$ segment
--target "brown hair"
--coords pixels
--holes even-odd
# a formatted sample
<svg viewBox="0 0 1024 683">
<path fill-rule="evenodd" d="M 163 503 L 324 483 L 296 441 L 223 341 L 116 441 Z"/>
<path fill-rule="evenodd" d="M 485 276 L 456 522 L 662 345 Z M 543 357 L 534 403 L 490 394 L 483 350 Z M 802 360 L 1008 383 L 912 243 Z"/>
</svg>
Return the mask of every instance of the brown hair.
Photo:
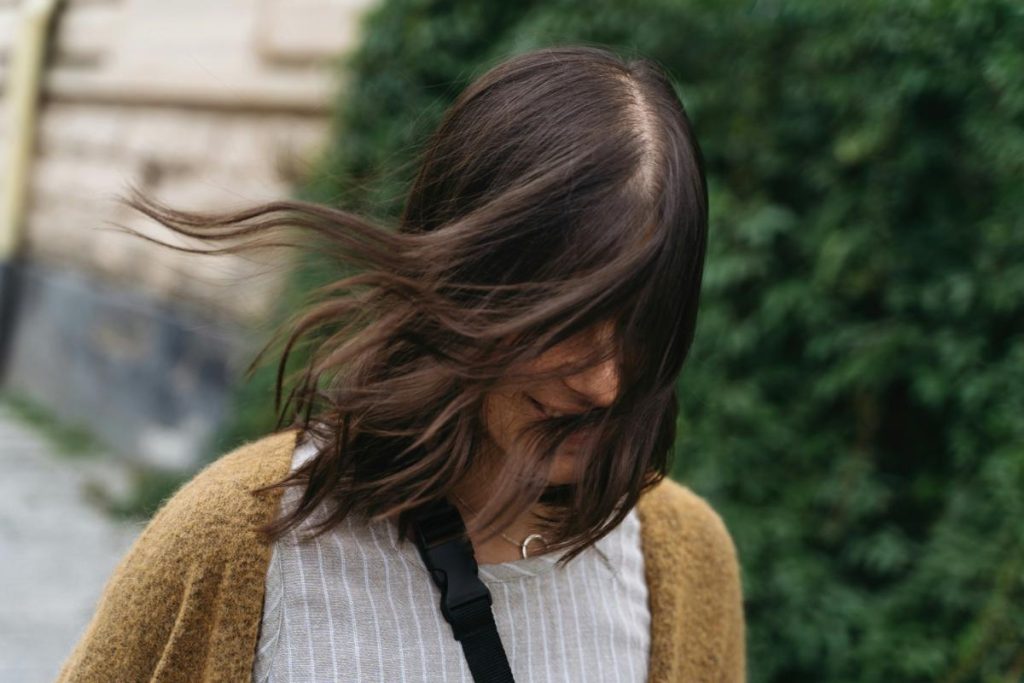
<svg viewBox="0 0 1024 683">
<path fill-rule="evenodd" d="M 167 245 L 196 253 L 226 253 L 270 245 L 319 250 L 355 272 L 316 291 L 323 299 L 296 312 L 277 333 L 289 335 L 278 365 L 275 401 L 279 429 L 288 419 L 322 444 L 317 454 L 280 481 L 262 490 L 301 485 L 303 493 L 296 509 L 260 529 L 272 539 L 296 526 L 324 501 L 333 502 L 331 513 L 314 528 L 313 535 L 323 534 L 355 510 L 376 519 L 397 515 L 401 538 L 409 531 L 409 509 L 447 494 L 484 456 L 483 398 L 498 382 L 510 379 L 510 368 L 599 323 L 614 322 L 614 351 L 622 390 L 611 405 L 579 415 L 537 420 L 522 436 L 525 457 L 503 458 L 491 497 L 471 526 L 494 534 L 540 500 L 550 545 L 566 549 L 565 563 L 619 524 L 643 492 L 665 477 L 670 466 L 677 418 L 676 382 L 694 335 L 707 232 L 707 196 L 702 157 L 683 106 L 666 74 L 651 59 L 624 59 L 599 46 L 571 45 L 538 49 L 507 58 L 473 81 L 455 100 L 426 146 L 396 230 L 339 208 L 297 200 L 275 201 L 245 210 L 216 214 L 173 210 L 135 192 L 124 202 L 181 234 L 208 240 L 248 239 L 243 243 L 203 250 Z M 570 485 L 548 486 L 543 474 L 561 439 L 580 427 L 592 427 L 581 478 Z M 316 336 L 310 359 L 282 407 L 281 398 L 287 356 L 303 335 Z M 596 348 L 578 364 L 551 372 L 572 373 L 606 359 Z M 302 232 L 299 241 L 279 239 L 295 228 Z"/>
</svg>

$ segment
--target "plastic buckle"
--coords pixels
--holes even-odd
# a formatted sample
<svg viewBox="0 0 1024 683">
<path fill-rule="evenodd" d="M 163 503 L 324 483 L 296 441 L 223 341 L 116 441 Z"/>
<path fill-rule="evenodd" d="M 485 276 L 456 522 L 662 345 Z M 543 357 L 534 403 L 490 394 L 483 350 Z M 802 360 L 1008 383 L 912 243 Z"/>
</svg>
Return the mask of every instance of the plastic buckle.
<svg viewBox="0 0 1024 683">
<path fill-rule="evenodd" d="M 426 514 L 417 528 L 417 546 L 421 556 L 441 594 L 440 608 L 444 617 L 452 626 L 454 636 L 458 641 L 490 623 L 492 599 L 491 593 L 480 579 L 471 543 L 464 535 L 465 529 L 457 511 L 452 507 L 436 506 Z"/>
</svg>

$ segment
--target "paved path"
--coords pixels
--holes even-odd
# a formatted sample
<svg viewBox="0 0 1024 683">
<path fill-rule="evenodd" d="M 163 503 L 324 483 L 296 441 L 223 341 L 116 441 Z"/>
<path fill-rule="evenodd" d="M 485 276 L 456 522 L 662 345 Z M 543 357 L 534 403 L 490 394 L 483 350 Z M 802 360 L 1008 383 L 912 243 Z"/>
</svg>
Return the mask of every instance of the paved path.
<svg viewBox="0 0 1024 683">
<path fill-rule="evenodd" d="M 104 583 L 144 524 L 112 521 L 87 500 L 84 486 L 92 479 L 123 490 L 124 473 L 112 460 L 99 456 L 72 456 L 55 454 L 50 443 L 0 402 L 0 596 L 0 680 L 4 683 L 51 683 L 91 616 Z"/>
</svg>

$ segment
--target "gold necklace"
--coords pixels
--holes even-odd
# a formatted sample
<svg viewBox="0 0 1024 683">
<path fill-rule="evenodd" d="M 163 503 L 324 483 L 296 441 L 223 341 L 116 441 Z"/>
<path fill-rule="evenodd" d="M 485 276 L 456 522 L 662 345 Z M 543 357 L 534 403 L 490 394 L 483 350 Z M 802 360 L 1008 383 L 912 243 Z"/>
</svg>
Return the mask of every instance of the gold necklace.
<svg viewBox="0 0 1024 683">
<path fill-rule="evenodd" d="M 528 546 L 532 541 L 539 540 L 547 547 L 547 542 L 541 534 L 537 533 L 530 534 L 520 543 L 509 537 L 503 532 L 499 533 L 504 539 L 521 548 L 522 559 L 528 558 Z M 461 497 L 454 493 L 452 494 L 468 509 L 473 510 Z"/>
</svg>

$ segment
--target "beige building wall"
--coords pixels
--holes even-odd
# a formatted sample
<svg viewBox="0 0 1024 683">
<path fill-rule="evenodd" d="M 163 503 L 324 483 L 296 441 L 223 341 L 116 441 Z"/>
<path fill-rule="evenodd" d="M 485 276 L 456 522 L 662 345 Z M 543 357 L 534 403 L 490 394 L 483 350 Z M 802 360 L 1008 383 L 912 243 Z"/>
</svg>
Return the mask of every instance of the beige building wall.
<svg viewBox="0 0 1024 683">
<path fill-rule="evenodd" d="M 74 0 L 59 9 L 42 86 L 36 150 L 31 167 L 25 242 L 29 258 L 36 262 L 90 271 L 164 297 L 195 301 L 239 320 L 257 319 L 266 312 L 283 270 L 257 280 L 249 277 L 257 266 L 236 257 L 201 257 L 163 248 L 115 229 L 112 224 L 128 225 L 159 239 L 178 242 L 167 230 L 120 206 L 115 199 L 130 183 L 179 208 L 221 210 L 286 196 L 310 166 L 328 136 L 328 111 L 345 86 L 333 62 L 354 48 L 368 0 Z M 0 0 L 0 93 L 5 90 L 7 59 L 16 30 L 19 1 Z M 227 287 L 237 277 L 245 278 L 245 287 Z M 0 146 L 12 132 L 0 130 Z"/>
<path fill-rule="evenodd" d="M 329 134 L 329 113 L 346 88 L 339 61 L 355 47 L 370 0 L 69 0 L 58 8 L 43 73 L 22 239 L 18 284 L 3 291 L 17 313 L 7 332 L 6 370 L 0 389 L 47 406 L 66 422 L 84 425 L 126 457 L 169 468 L 191 468 L 207 450 L 230 409 L 230 392 L 267 328 L 262 326 L 287 273 L 291 253 L 280 249 L 241 257 L 191 255 L 154 244 L 117 228 L 126 225 L 162 241 L 181 243 L 174 233 L 117 203 L 131 185 L 178 209 L 222 211 L 286 197 L 313 165 Z M 16 36 L 21 1 L 0 1 L 0 154 L 18 132 L 6 129 L 8 62 Z"/>
</svg>

